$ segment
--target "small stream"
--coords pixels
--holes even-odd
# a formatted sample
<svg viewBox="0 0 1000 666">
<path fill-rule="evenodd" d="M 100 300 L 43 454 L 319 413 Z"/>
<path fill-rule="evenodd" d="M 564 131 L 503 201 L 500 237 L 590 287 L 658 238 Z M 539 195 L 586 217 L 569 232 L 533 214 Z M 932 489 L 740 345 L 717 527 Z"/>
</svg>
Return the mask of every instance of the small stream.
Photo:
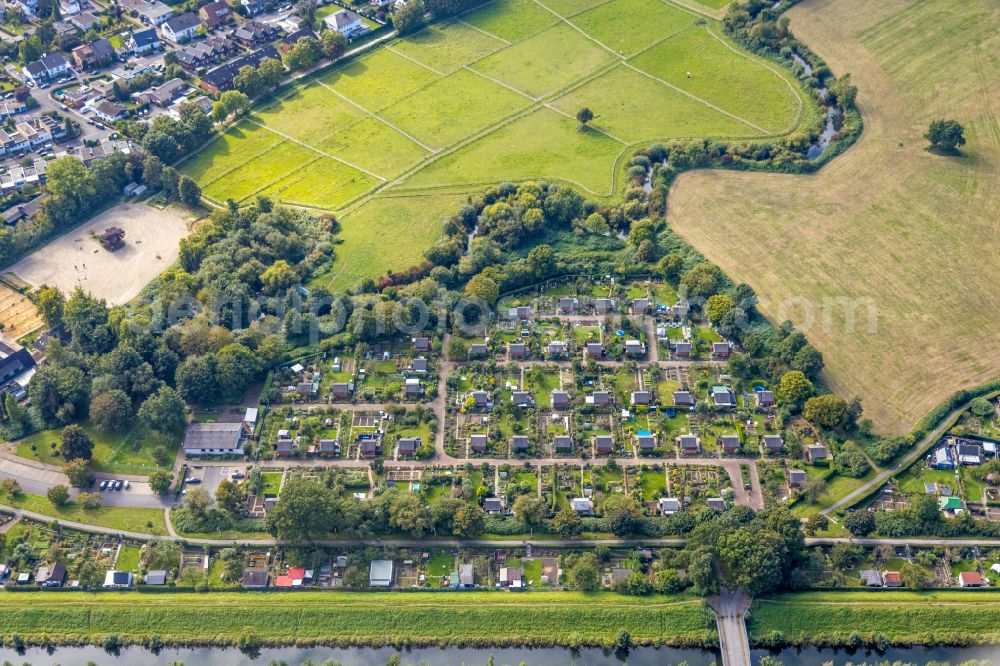
<svg viewBox="0 0 1000 666">
<path fill-rule="evenodd" d="M 809 160 L 818 158 L 837 134 L 836 119 L 839 115 L 839 110 L 833 105 L 827 105 L 826 110 L 826 124 L 817 142 L 811 145 L 806 155 Z M 801 67 L 806 77 L 812 76 L 813 68 L 810 63 L 794 52 L 791 55 L 793 61 Z M 819 91 L 820 99 L 825 101 L 827 94 L 827 89 L 822 87 Z"/>
</svg>

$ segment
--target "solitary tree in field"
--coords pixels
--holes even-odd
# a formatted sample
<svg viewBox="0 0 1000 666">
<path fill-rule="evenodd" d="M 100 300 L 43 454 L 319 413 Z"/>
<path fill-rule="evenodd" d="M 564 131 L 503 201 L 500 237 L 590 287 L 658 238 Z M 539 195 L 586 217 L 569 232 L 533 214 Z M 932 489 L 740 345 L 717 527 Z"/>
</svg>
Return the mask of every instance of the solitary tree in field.
<svg viewBox="0 0 1000 666">
<path fill-rule="evenodd" d="M 955 153 L 959 147 L 965 145 L 964 128 L 957 121 L 940 119 L 931 122 L 925 137 L 930 143 L 930 149 L 935 152 L 948 153 Z"/>
<path fill-rule="evenodd" d="M 577 112 L 576 117 L 579 124 L 578 130 L 582 131 L 585 130 L 588 124 L 594 117 L 593 112 L 587 107 L 583 107 Z"/>
</svg>

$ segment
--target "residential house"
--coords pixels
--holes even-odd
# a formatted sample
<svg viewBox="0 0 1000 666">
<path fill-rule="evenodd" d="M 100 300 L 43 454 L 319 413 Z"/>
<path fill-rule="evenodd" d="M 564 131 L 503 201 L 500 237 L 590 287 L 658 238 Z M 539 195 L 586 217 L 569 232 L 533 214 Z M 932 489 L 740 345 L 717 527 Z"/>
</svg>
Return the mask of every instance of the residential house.
<svg viewBox="0 0 1000 666">
<path fill-rule="evenodd" d="M 485 356 L 488 352 L 488 348 L 487 344 L 483 343 L 472 343 L 469 348 L 469 357 L 480 357 Z"/>
<path fill-rule="evenodd" d="M 414 456 L 419 449 L 422 441 L 420 437 L 402 437 L 397 440 L 397 447 L 400 456 Z"/>
<path fill-rule="evenodd" d="M 174 16 L 174 10 L 159 0 L 117 0 L 118 5 L 122 11 L 131 15 L 140 17 L 143 23 L 155 26 L 160 26 Z"/>
<path fill-rule="evenodd" d="M 518 407 L 528 407 L 534 405 L 533 394 L 529 391 L 517 390 L 519 391 L 513 391 L 511 395 L 511 403 Z"/>
<path fill-rule="evenodd" d="M 484 434 L 474 434 L 469 436 L 468 441 L 469 446 L 472 451 L 478 453 L 483 453 L 487 450 L 488 437 Z"/>
<path fill-rule="evenodd" d="M 592 515 L 594 512 L 594 507 L 592 499 L 588 497 L 578 497 L 571 500 L 571 508 L 577 513 L 581 515 Z"/>
<path fill-rule="evenodd" d="M 511 589 L 521 589 L 523 586 L 523 569 L 519 567 L 502 567 L 499 572 L 497 585 L 502 588 Z"/>
<path fill-rule="evenodd" d="M 516 453 L 527 451 L 530 447 L 530 440 L 527 436 L 521 435 L 516 435 L 511 437 L 511 443 L 512 451 Z"/>
<path fill-rule="evenodd" d="M 614 453 L 614 440 L 612 436 L 608 435 L 598 435 L 593 437 L 593 443 L 595 451 L 598 455 L 606 455 Z"/>
<path fill-rule="evenodd" d="M 510 359 L 523 359 L 527 357 L 527 345 L 523 343 L 508 343 L 508 353 Z"/>
<path fill-rule="evenodd" d="M 691 357 L 693 346 L 690 341 L 676 341 L 673 346 L 673 351 L 676 358 L 683 359 L 687 359 Z"/>
<path fill-rule="evenodd" d="M 828 459 L 828 452 L 825 446 L 820 444 L 814 444 L 804 447 L 804 452 L 806 460 L 814 464 L 819 461 Z"/>
<path fill-rule="evenodd" d="M 214 35 L 202 40 L 200 40 L 178 47 L 175 52 L 178 64 L 190 71 L 196 71 L 228 57 L 236 52 L 238 48 L 235 41 L 228 37 L 218 35 Z"/>
<path fill-rule="evenodd" d="M 97 29 L 100 24 L 100 19 L 90 12 L 83 12 L 69 17 L 67 21 L 77 28 L 80 32 L 84 33 L 92 29 Z"/>
<path fill-rule="evenodd" d="M 420 373 L 426 373 L 428 369 L 428 361 L 425 357 L 421 356 L 411 360 L 409 370 L 413 372 Z"/>
<path fill-rule="evenodd" d="M 712 388 L 711 399 L 713 406 L 719 409 L 735 409 L 737 406 L 737 400 L 736 395 L 730 387 L 717 385 Z"/>
<path fill-rule="evenodd" d="M 67 577 L 67 569 L 59 562 L 55 562 L 54 564 L 40 567 L 35 576 L 35 583 L 43 587 L 62 587 Z"/>
<path fill-rule="evenodd" d="M 241 4 L 244 8 L 248 16 L 253 17 L 260 15 L 264 11 L 265 7 L 264 0 L 241 0 Z"/>
<path fill-rule="evenodd" d="M 624 347 L 625 354 L 628 356 L 639 356 L 644 355 L 646 351 L 645 346 L 641 341 L 632 339 L 634 340 L 626 340 Z"/>
<path fill-rule="evenodd" d="M 711 356 L 713 360 L 724 360 L 729 358 L 733 352 L 732 345 L 727 341 L 720 342 L 714 342 L 712 345 Z"/>
<path fill-rule="evenodd" d="M 134 580 L 134 575 L 130 572 L 123 572 L 111 570 L 106 572 L 106 574 L 103 585 L 104 589 L 128 589 L 132 587 Z"/>
<path fill-rule="evenodd" d="M 698 436 L 691 434 L 676 436 L 675 441 L 679 448 L 681 453 L 690 455 L 700 453 L 700 439 Z"/>
<path fill-rule="evenodd" d="M 662 515 L 672 515 L 682 509 L 681 501 L 677 498 L 666 497 L 662 497 L 658 500 L 657 507 Z"/>
<path fill-rule="evenodd" d="M 425 352 L 429 351 L 431 348 L 431 341 L 429 337 L 415 337 L 411 339 L 411 341 L 413 347 L 416 351 Z"/>
<path fill-rule="evenodd" d="M 721 450 L 725 453 L 737 453 L 740 449 L 740 440 L 738 435 L 723 435 L 720 439 Z"/>
<path fill-rule="evenodd" d="M 603 345 L 599 342 L 587 342 L 585 348 L 587 357 L 594 359 L 602 359 L 604 351 Z"/>
<path fill-rule="evenodd" d="M 22 71 L 25 78 L 35 84 L 39 86 L 47 82 L 65 75 L 69 70 L 69 63 L 62 53 L 52 53 L 44 55 L 38 60 L 32 62 L 25 65 Z"/>
<path fill-rule="evenodd" d="M 80 33 L 79 29 L 72 23 L 66 20 L 57 20 L 51 26 L 55 33 L 59 43 L 71 48 L 79 43 L 78 37 Z"/>
<path fill-rule="evenodd" d="M 567 296 L 565 297 L 560 297 L 557 302 L 557 307 L 559 314 L 569 315 L 570 314 L 575 314 L 579 308 L 579 298 Z"/>
<path fill-rule="evenodd" d="M 657 441 L 657 437 L 656 434 L 641 431 L 635 438 L 637 447 L 640 452 L 649 453 L 655 450 Z"/>
<path fill-rule="evenodd" d="M 380 455 L 382 451 L 382 432 L 378 431 L 375 433 L 363 433 L 358 436 L 357 441 L 361 458 L 371 459 Z"/>
<path fill-rule="evenodd" d="M 652 398 L 650 391 L 643 390 L 641 391 L 632 391 L 630 397 L 630 403 L 634 406 L 647 406 L 651 404 Z"/>
<path fill-rule="evenodd" d="M 929 458 L 929 467 L 940 470 L 955 469 L 956 464 L 947 446 L 940 446 L 932 452 Z"/>
<path fill-rule="evenodd" d="M 233 81 L 244 66 L 257 67 L 265 59 L 273 59 L 280 62 L 280 55 L 274 47 L 269 45 L 250 54 L 233 60 L 211 70 L 200 77 L 200 85 L 202 89 L 212 94 L 216 94 L 233 88 Z"/>
<path fill-rule="evenodd" d="M 323 20 L 325 27 L 338 32 L 349 39 L 369 31 L 369 29 L 364 23 L 361 16 L 349 10 L 344 9 L 327 16 Z"/>
<path fill-rule="evenodd" d="M 424 393 L 418 377 L 408 377 L 404 379 L 404 393 L 405 397 L 412 399 L 420 396 Z"/>
<path fill-rule="evenodd" d="M 674 405 L 680 407 L 693 407 L 695 404 L 695 400 L 689 391 L 674 391 L 673 394 Z"/>
<path fill-rule="evenodd" d="M 3 211 L 2 215 L 4 224 L 12 227 L 23 221 L 32 219 L 41 208 L 42 202 L 45 200 L 39 196 L 26 203 L 21 204 L 17 204 Z M 3 358 L 0 356 L 0 366 L 3 362 Z"/>
<path fill-rule="evenodd" d="M 71 53 L 78 67 L 82 69 L 95 69 L 109 64 L 116 59 L 116 54 L 114 48 L 108 40 L 101 38 L 84 45 L 79 46 L 73 49 Z"/>
<path fill-rule="evenodd" d="M 0 174 L 0 191 L 5 193 L 14 190 L 18 190 L 27 185 L 39 185 L 45 183 L 45 161 L 35 161 L 32 166 L 22 167 L 23 166 L 9 167 L 7 172 Z M 13 142 L 17 147 L 16 151 L 8 148 L 7 153 L 16 152 L 29 149 L 30 142 L 16 133 Z M 0 140 L 12 138 L 0 129 Z M 11 145 L 5 142 L 5 146 Z"/>
<path fill-rule="evenodd" d="M 606 314 L 612 312 L 614 309 L 614 301 L 609 298 L 597 298 L 594 303 L 595 311 L 598 314 Z"/>
<path fill-rule="evenodd" d="M 883 587 L 884 583 L 881 573 L 877 570 L 869 569 L 871 570 L 862 570 L 860 573 L 860 581 L 863 586 L 868 587 Z"/>
<path fill-rule="evenodd" d="M 808 476 L 805 470 L 793 468 L 789 470 L 789 488 L 801 488 L 807 480 Z"/>
<path fill-rule="evenodd" d="M 769 390 L 764 390 L 755 392 L 755 403 L 758 408 L 766 410 L 775 406 L 775 400 L 774 393 Z"/>
<path fill-rule="evenodd" d="M 231 21 L 232 17 L 232 12 L 227 2 L 223 0 L 216 0 L 201 7 L 198 11 L 198 16 L 201 22 L 209 29 L 213 30 Z"/>
<path fill-rule="evenodd" d="M 0 341 L 0 386 L 4 386 L 3 385 L 35 367 L 35 361 L 28 350 L 18 346 L 15 348 Z"/>
<path fill-rule="evenodd" d="M 278 34 L 278 29 L 273 25 L 257 21 L 250 20 L 245 22 L 236 29 L 233 33 L 233 37 L 238 43 L 247 48 L 256 48 L 264 45 L 276 39 Z"/>
<path fill-rule="evenodd" d="M 783 449 L 784 444 L 783 439 L 780 435 L 765 435 L 762 439 L 767 450 L 771 452 L 777 452 Z"/>
<path fill-rule="evenodd" d="M 94 113 L 101 119 L 108 122 L 113 122 L 124 119 L 128 116 L 128 112 L 127 108 L 115 102 L 108 100 L 100 100 L 97 104 L 93 105 Z"/>
<path fill-rule="evenodd" d="M 173 78 L 160 85 L 150 88 L 145 94 L 149 97 L 150 101 L 158 106 L 165 108 L 184 95 L 188 88 L 188 84 L 180 78 Z"/>
<path fill-rule="evenodd" d="M 982 450 L 979 444 L 974 443 L 967 441 L 959 441 L 957 445 L 957 452 L 959 464 L 964 465 L 980 465 L 982 462 Z"/>
<path fill-rule="evenodd" d="M 126 49 L 130 52 L 137 55 L 145 55 L 161 48 L 162 44 L 155 28 L 145 28 L 145 29 L 134 31 L 130 34 L 125 43 Z"/>
<path fill-rule="evenodd" d="M 564 356 L 567 352 L 567 344 L 563 341 L 550 341 L 547 346 L 547 352 L 549 356 L 557 357 Z"/>
<path fill-rule="evenodd" d="M 206 456 L 223 455 L 242 456 L 245 433 L 242 423 L 192 423 L 186 430 L 183 445 L 185 456 Z"/>
<path fill-rule="evenodd" d="M 631 310 L 633 314 L 644 314 L 650 309 L 650 300 L 647 298 L 640 298 L 632 300 Z"/>
<path fill-rule="evenodd" d="M 484 512 L 495 515 L 503 512 L 505 508 L 503 499 L 498 497 L 489 497 L 484 499 L 483 506 Z"/>
<path fill-rule="evenodd" d="M 517 306 L 508 310 L 508 317 L 511 319 L 523 321 L 530 320 L 533 314 L 533 308 L 530 306 Z"/>
<path fill-rule="evenodd" d="M 904 584 L 900 573 L 895 571 L 886 571 L 882 573 L 883 582 L 885 587 L 903 587 Z"/>
<path fill-rule="evenodd" d="M 706 504 L 709 508 L 716 509 L 722 511 L 726 510 L 726 504 L 724 499 L 720 497 L 710 498 L 712 497 L 706 499 Z"/>
<path fill-rule="evenodd" d="M 552 408 L 555 409 L 560 410 L 569 408 L 571 403 L 569 393 L 562 390 L 552 390 L 550 395 Z"/>
<path fill-rule="evenodd" d="M 982 587 L 988 585 L 982 575 L 975 571 L 970 571 L 966 572 L 960 572 L 958 576 L 958 585 L 963 588 L 974 587 Z"/>
<path fill-rule="evenodd" d="M 486 409 L 489 407 L 490 403 L 489 393 L 484 390 L 477 390 L 470 392 L 470 396 L 473 400 L 473 404 L 475 408 Z"/>
<path fill-rule="evenodd" d="M 391 587 L 393 580 L 393 569 L 394 565 L 392 560 L 372 560 L 370 568 L 370 587 Z"/>
<path fill-rule="evenodd" d="M 65 17 L 70 17 L 79 14 L 82 8 L 80 0 L 59 0 L 59 15 Z"/>
<path fill-rule="evenodd" d="M 573 441 L 571 436 L 566 435 L 558 435 L 553 438 L 553 447 L 556 452 L 564 452 L 571 451 L 573 447 L 572 445 Z"/>
<path fill-rule="evenodd" d="M 243 570 L 241 577 L 241 584 L 244 589 L 262 589 L 267 587 L 269 582 L 269 574 L 267 570 L 263 568 L 247 568 Z"/>
<path fill-rule="evenodd" d="M 166 570 L 151 570 L 145 576 L 144 582 L 146 585 L 159 586 L 167 585 L 168 574 Z"/>
<path fill-rule="evenodd" d="M 598 390 L 593 392 L 590 396 L 587 396 L 586 400 L 587 404 L 590 404 L 597 408 L 600 408 L 609 406 L 611 401 L 611 396 L 609 391 L 605 390 Z"/>
<path fill-rule="evenodd" d="M 322 438 L 318 442 L 316 448 L 316 453 L 321 457 L 332 457 L 339 456 L 341 452 L 341 447 L 339 439 Z"/>
<path fill-rule="evenodd" d="M 161 32 L 165 38 L 175 44 L 185 43 L 194 38 L 197 30 L 201 26 L 201 22 L 196 14 L 188 12 L 169 19 L 162 24 L 161 28 Z"/>
</svg>

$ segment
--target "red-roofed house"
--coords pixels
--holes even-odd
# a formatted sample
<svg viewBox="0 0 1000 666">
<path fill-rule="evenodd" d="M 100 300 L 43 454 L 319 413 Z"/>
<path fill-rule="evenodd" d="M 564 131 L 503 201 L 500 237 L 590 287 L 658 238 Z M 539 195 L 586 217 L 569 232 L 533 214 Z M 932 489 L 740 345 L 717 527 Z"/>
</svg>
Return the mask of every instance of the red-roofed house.
<svg viewBox="0 0 1000 666">
<path fill-rule="evenodd" d="M 274 581 L 274 587 L 281 588 L 290 588 L 293 586 L 292 577 L 288 575 L 284 575 L 282 576 L 277 576 Z"/>
<path fill-rule="evenodd" d="M 978 572 L 961 572 L 958 577 L 958 580 L 960 587 L 981 587 L 986 585 L 986 582 Z"/>
<path fill-rule="evenodd" d="M 904 585 L 900 572 L 888 571 L 883 572 L 883 582 L 886 587 L 901 587 Z"/>
</svg>

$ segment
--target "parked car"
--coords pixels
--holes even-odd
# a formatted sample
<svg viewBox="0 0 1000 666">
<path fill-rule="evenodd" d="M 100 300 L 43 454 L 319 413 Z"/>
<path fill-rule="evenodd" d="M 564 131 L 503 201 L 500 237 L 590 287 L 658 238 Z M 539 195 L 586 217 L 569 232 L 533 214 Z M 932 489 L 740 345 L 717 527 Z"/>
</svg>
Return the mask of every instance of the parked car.
<svg viewBox="0 0 1000 666">
<path fill-rule="evenodd" d="M 130 485 L 129 481 L 128 480 L 124 480 L 123 485 L 124 489 L 127 490 L 129 489 Z"/>
<path fill-rule="evenodd" d="M 201 479 L 197 477 L 191 477 L 186 479 L 186 483 L 191 484 L 199 484 L 201 483 Z"/>
<path fill-rule="evenodd" d="M 119 480 L 115 480 L 115 488 L 113 488 L 117 491 L 121 490 L 123 486 L 123 481 Z"/>
<path fill-rule="evenodd" d="M 106 489 L 108 484 L 108 481 L 104 480 L 105 481 L 101 481 L 99 488 L 102 491 Z"/>
</svg>

